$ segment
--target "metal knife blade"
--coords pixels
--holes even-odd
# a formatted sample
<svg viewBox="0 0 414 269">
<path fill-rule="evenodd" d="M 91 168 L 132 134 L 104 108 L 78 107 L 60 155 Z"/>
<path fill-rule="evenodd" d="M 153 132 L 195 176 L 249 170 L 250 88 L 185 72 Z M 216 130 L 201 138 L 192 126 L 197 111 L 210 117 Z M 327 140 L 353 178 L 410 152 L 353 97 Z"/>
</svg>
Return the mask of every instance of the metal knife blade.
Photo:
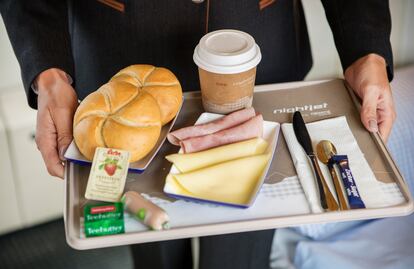
<svg viewBox="0 0 414 269">
<path fill-rule="evenodd" d="M 298 141 L 301 145 L 309 158 L 313 169 L 315 178 L 318 186 L 321 204 L 322 208 L 327 209 L 331 211 L 338 210 L 339 207 L 335 199 L 330 191 L 326 181 L 323 175 L 319 166 L 314 152 L 312 146 L 311 140 L 304 121 L 300 112 L 296 111 L 293 116 L 293 127 L 295 135 Z"/>
<path fill-rule="evenodd" d="M 315 155 L 312 146 L 311 140 L 301 113 L 298 111 L 296 111 L 293 116 L 293 126 L 294 132 L 298 141 L 301 145 L 307 155 Z"/>
</svg>

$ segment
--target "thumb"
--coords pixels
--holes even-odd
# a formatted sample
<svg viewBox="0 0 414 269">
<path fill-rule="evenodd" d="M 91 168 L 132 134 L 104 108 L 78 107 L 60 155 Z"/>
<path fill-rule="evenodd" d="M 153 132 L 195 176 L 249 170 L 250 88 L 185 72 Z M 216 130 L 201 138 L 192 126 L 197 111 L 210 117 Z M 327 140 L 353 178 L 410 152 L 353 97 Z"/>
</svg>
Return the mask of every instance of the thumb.
<svg viewBox="0 0 414 269">
<path fill-rule="evenodd" d="M 72 133 L 73 111 L 69 109 L 57 109 L 54 114 L 54 117 L 53 117 L 56 128 L 57 134 L 57 144 L 58 148 L 59 158 L 63 161 L 65 160 L 64 155 L 67 149 L 73 138 Z"/>
<path fill-rule="evenodd" d="M 361 112 L 361 120 L 366 129 L 371 132 L 378 132 L 377 110 L 378 101 L 378 97 L 374 94 L 369 94 L 365 96 L 364 95 L 363 102 Z"/>
</svg>

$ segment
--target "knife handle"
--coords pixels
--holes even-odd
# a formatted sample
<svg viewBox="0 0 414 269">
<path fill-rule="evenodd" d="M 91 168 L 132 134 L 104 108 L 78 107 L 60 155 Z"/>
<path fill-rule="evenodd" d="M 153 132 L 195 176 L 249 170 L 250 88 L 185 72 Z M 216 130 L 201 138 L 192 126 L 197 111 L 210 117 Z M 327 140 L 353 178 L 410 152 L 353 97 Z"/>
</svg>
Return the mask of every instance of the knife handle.
<svg viewBox="0 0 414 269">
<path fill-rule="evenodd" d="M 314 174 L 318 187 L 320 199 L 321 205 L 323 209 L 328 209 L 327 203 L 326 199 L 325 194 L 322 183 L 319 177 L 318 176 L 315 168 L 313 159 L 316 159 L 309 156 L 309 159 L 312 165 L 313 170 Z"/>
<path fill-rule="evenodd" d="M 322 207 L 330 211 L 335 211 L 339 209 L 339 207 L 333 195 L 330 190 L 319 166 L 317 159 L 315 155 L 310 155 L 309 157 L 313 166 L 315 174 L 316 180 L 317 180 L 320 194 L 321 202 Z"/>
</svg>

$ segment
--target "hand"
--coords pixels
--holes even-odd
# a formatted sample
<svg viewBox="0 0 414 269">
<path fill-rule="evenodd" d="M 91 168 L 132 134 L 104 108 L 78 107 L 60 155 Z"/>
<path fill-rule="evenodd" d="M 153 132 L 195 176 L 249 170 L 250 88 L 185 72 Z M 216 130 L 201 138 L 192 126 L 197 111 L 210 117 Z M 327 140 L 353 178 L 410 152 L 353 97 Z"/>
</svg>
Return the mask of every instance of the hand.
<svg viewBox="0 0 414 269">
<path fill-rule="evenodd" d="M 70 84 L 65 73 L 58 69 L 53 68 L 40 73 L 35 82 L 38 90 L 38 107 L 36 133 L 36 143 L 46 165 L 48 171 L 50 175 L 62 178 L 64 177 L 63 155 L 72 140 L 72 132 L 73 116 L 78 104 L 76 92 Z"/>
<path fill-rule="evenodd" d="M 393 99 L 386 71 L 386 64 L 384 58 L 376 54 L 369 54 L 354 62 L 354 63 L 345 70 L 345 78 L 346 80 L 362 100 L 361 119 L 364 126 L 371 132 L 380 132 L 382 139 L 386 142 L 388 138 L 395 120 L 396 116 Z"/>
</svg>

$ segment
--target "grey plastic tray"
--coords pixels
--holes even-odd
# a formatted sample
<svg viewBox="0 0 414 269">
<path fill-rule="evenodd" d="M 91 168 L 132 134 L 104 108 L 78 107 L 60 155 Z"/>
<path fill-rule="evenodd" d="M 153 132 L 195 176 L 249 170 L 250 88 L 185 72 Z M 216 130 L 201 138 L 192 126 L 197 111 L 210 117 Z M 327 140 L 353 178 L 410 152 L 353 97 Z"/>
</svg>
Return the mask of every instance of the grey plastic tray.
<svg viewBox="0 0 414 269">
<path fill-rule="evenodd" d="M 269 211 L 265 214 L 254 211 L 254 207 L 248 211 L 244 209 L 233 209 L 238 211 L 231 211 L 226 221 L 214 221 L 214 212 L 223 213 L 220 208 L 205 209 L 212 214 L 199 215 L 195 212 L 188 214 L 195 214 L 197 221 L 189 222 L 180 222 L 177 216 L 187 214 L 190 204 L 176 203 L 170 203 L 170 217 L 175 224 L 170 230 L 160 231 L 152 231 L 139 227 L 134 231 L 123 234 L 89 238 L 85 238 L 82 233 L 82 218 L 83 207 L 87 201 L 84 196 L 90 166 L 82 166 L 68 161 L 66 168 L 66 182 L 64 213 L 66 236 L 68 244 L 76 249 L 86 249 L 183 238 L 284 227 L 310 223 L 335 222 L 407 215 L 414 211 L 413 201 L 406 184 L 402 176 L 378 134 L 371 134 L 366 131 L 359 120 L 359 101 L 341 79 L 325 81 L 302 82 L 266 85 L 256 87 L 253 106 L 264 115 L 265 120 L 281 122 L 291 122 L 291 112 L 297 107 L 308 106 L 308 110 L 303 113 L 306 122 L 343 115 L 346 116 L 350 127 L 359 145 L 378 180 L 387 183 L 396 183 L 400 193 L 405 201 L 397 205 L 384 208 L 349 210 L 316 214 L 299 212 L 289 208 L 280 209 L 274 204 L 275 212 Z M 162 192 L 166 175 L 172 165 L 166 161 L 164 156 L 171 153 L 177 152 L 178 148 L 165 142 L 156 157 L 143 174 L 129 174 L 125 190 L 133 190 L 148 194 L 161 201 L 174 202 Z M 280 135 L 278 146 L 265 183 L 270 184 L 283 184 L 290 178 L 295 176 L 295 171 L 282 135 Z M 202 111 L 200 92 L 190 92 L 185 94 L 184 104 L 173 129 L 193 124 Z M 325 110 L 310 110 L 310 106 L 324 104 Z M 295 192 L 303 192 L 300 187 L 295 187 Z M 282 193 L 277 194 L 283 196 L 283 187 Z"/>
</svg>

